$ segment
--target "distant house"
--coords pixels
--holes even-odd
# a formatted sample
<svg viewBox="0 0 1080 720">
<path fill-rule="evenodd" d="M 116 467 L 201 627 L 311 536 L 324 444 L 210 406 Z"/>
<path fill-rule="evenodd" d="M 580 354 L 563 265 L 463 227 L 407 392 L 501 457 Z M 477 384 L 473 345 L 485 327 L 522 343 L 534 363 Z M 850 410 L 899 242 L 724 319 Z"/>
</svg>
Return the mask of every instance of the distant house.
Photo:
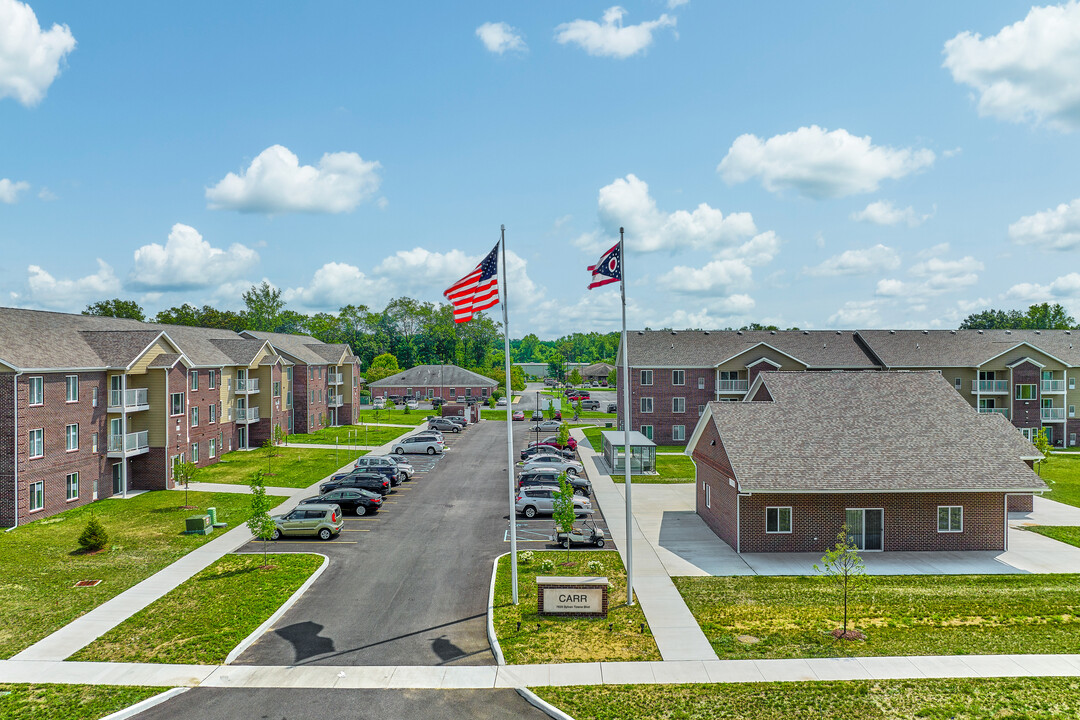
<svg viewBox="0 0 1080 720">
<path fill-rule="evenodd" d="M 1048 489 L 1030 467 L 1041 455 L 1000 413 L 978 414 L 938 372 L 761 372 L 754 380 L 743 402 L 709 402 L 686 448 L 696 464 L 697 512 L 720 538 L 739 552 L 823 552 L 845 524 L 859 548 L 867 551 L 1004 550 L 1007 542 L 1007 505 L 1030 503 L 1031 494 Z"/>
<path fill-rule="evenodd" d="M 486 400 L 499 385 L 496 381 L 471 371 L 452 365 L 420 365 L 368 384 L 373 398 L 394 396 L 402 398 L 426 399 L 439 398 L 445 401 L 467 401 L 471 399 Z"/>
<path fill-rule="evenodd" d="M 579 371 L 585 382 L 593 382 L 593 381 L 606 383 L 611 372 L 615 370 L 615 366 L 608 363 L 601 362 L 589 365 Z"/>
</svg>

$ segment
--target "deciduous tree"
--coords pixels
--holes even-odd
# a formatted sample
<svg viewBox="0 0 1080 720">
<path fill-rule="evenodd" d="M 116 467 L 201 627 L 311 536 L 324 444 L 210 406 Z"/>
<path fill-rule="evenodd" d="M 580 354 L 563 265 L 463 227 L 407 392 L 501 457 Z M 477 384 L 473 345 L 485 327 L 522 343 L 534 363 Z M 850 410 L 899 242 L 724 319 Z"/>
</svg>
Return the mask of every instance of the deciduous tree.
<svg viewBox="0 0 1080 720">
<path fill-rule="evenodd" d="M 103 316 L 130 319 L 140 321 L 145 321 L 145 313 L 139 304 L 135 301 L 116 298 L 109 300 L 103 300 L 88 304 L 82 312 L 83 315 L 92 316 Z"/>
<path fill-rule="evenodd" d="M 835 546 L 826 552 L 821 561 L 821 566 L 814 564 L 814 570 L 830 578 L 841 591 L 843 610 L 843 630 L 839 639 L 851 639 L 848 633 L 849 597 L 854 590 L 857 582 L 865 573 L 865 567 L 853 538 L 849 534 L 846 523 L 838 533 Z"/>
</svg>

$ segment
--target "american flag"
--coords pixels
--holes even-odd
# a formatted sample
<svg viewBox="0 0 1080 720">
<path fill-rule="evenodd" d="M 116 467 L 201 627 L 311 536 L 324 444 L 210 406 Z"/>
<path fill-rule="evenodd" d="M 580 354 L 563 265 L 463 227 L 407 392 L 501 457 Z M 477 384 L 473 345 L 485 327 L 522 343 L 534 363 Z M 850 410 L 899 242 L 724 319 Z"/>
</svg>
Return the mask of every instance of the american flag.
<svg viewBox="0 0 1080 720">
<path fill-rule="evenodd" d="M 445 291 L 444 295 L 454 307 L 454 323 L 462 323 L 471 320 L 475 313 L 498 304 L 499 300 L 497 277 L 498 255 L 499 246 L 498 245 L 478 264 L 476 268 Z"/>
<path fill-rule="evenodd" d="M 596 264 L 588 267 L 587 271 L 592 272 L 592 281 L 587 289 L 591 289 L 621 280 L 621 243 L 609 249 Z"/>
</svg>

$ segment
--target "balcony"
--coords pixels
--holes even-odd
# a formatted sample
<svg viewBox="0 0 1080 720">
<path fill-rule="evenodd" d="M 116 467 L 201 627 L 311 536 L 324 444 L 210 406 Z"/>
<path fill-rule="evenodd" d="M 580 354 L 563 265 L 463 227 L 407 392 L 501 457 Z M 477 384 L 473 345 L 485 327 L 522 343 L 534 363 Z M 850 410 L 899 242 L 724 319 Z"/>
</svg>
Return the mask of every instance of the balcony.
<svg viewBox="0 0 1080 720">
<path fill-rule="evenodd" d="M 1065 408 L 1049 408 L 1043 407 L 1041 410 L 1041 420 L 1044 422 L 1065 422 Z"/>
<path fill-rule="evenodd" d="M 328 373 L 328 384 L 333 385 L 341 385 L 343 382 L 343 374 L 339 373 Z"/>
<path fill-rule="evenodd" d="M 977 411 L 981 414 L 988 414 L 995 413 L 1000 414 L 1007 418 L 1009 418 L 1010 413 L 1008 408 L 994 408 L 980 407 Z"/>
<path fill-rule="evenodd" d="M 1041 380 L 1041 393 L 1064 393 L 1066 389 L 1066 384 L 1064 380 Z"/>
<path fill-rule="evenodd" d="M 111 458 L 123 458 L 148 453 L 148 431 L 139 431 L 122 435 L 108 435 L 107 456 Z"/>
<path fill-rule="evenodd" d="M 236 422 L 242 424 L 248 424 L 260 421 L 259 407 L 244 408 L 238 408 L 236 415 Z"/>
<path fill-rule="evenodd" d="M 241 394 L 259 393 L 259 381 L 257 378 L 253 379 L 249 378 L 243 379 L 238 378 L 236 385 L 236 393 Z"/>
<path fill-rule="evenodd" d="M 327 402 L 329 407 L 342 407 L 344 398 L 340 395 L 336 396 L 329 396 Z"/>
<path fill-rule="evenodd" d="M 107 412 L 115 413 L 140 411 L 149 409 L 148 400 L 148 391 L 145 387 L 136 389 L 120 390 L 110 390 L 108 400 Z"/>
<path fill-rule="evenodd" d="M 972 392 L 983 394 L 1009 394 L 1009 380 L 972 380 Z"/>
<path fill-rule="evenodd" d="M 741 392 L 745 393 L 748 389 L 748 380 L 719 380 L 717 383 L 717 391 L 721 393 L 728 393 Z"/>
</svg>

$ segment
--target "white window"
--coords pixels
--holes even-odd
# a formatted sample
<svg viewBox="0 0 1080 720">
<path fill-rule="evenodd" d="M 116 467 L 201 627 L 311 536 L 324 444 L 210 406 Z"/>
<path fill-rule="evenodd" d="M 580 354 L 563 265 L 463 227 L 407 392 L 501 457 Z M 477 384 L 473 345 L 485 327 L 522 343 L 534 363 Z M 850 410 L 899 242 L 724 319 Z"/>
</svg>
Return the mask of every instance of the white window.
<svg viewBox="0 0 1080 720">
<path fill-rule="evenodd" d="M 207 384 L 209 389 L 215 389 L 217 384 L 216 380 L 218 371 L 213 370 L 209 370 L 208 373 Z"/>
<path fill-rule="evenodd" d="M 199 461 L 199 443 L 192 443 L 191 448 L 191 462 L 197 464 Z"/>
<path fill-rule="evenodd" d="M 79 439 L 78 424 L 68 424 L 66 428 L 65 436 L 66 440 L 66 451 L 77 451 L 79 447 Z"/>
<path fill-rule="evenodd" d="M 456 398 L 456 388 L 450 388 L 449 392 L 449 396 L 452 400 Z"/>
<path fill-rule="evenodd" d="M 481 389 L 482 397 L 487 397 L 489 392 L 488 388 L 483 388 Z"/>
<path fill-rule="evenodd" d="M 640 400 L 640 413 L 653 413 L 653 398 L 649 397 L 641 397 Z"/>
<path fill-rule="evenodd" d="M 1075 405 L 1070 404 L 1068 407 L 1068 416 L 1071 417 L 1075 417 Z"/>
<path fill-rule="evenodd" d="M 98 402 L 98 388 L 93 386 L 92 391 L 92 406 L 97 408 Z"/>
<path fill-rule="evenodd" d="M 43 435 L 43 429 L 34 429 L 29 431 L 28 438 L 28 456 L 31 458 L 39 458 L 44 456 Z"/>
<path fill-rule="evenodd" d="M 29 405 L 40 405 L 44 404 L 43 395 L 43 377 L 38 376 L 28 378 L 29 388 Z"/>
<path fill-rule="evenodd" d="M 681 397 L 672 398 L 672 413 L 685 413 L 685 398 Z"/>
<path fill-rule="evenodd" d="M 194 391 L 198 390 L 199 384 L 198 379 L 199 375 L 198 370 L 192 370 L 190 376 L 190 389 Z"/>
<path fill-rule="evenodd" d="M 38 511 L 44 508 L 44 493 L 43 480 L 30 484 L 29 489 L 29 506 L 30 512 Z"/>
<path fill-rule="evenodd" d="M 465 388 L 465 397 L 467 398 L 471 397 L 471 388 Z"/>
<path fill-rule="evenodd" d="M 685 384 L 685 370 L 672 370 L 672 385 L 676 385 L 680 386 Z"/>
<path fill-rule="evenodd" d="M 1075 382 L 1075 378 L 1069 378 L 1068 382 L 1068 386 L 1070 390 L 1074 390 L 1076 387 Z"/>
<path fill-rule="evenodd" d="M 1038 387 L 1034 384 L 1017 384 L 1015 387 L 1016 390 L 1015 399 L 1020 400 L 1035 400 L 1037 395 L 1036 388 Z"/>
<path fill-rule="evenodd" d="M 216 421 L 216 414 L 217 408 L 216 404 L 211 404 L 208 409 L 208 420 L 209 424 L 214 424 Z"/>
<path fill-rule="evenodd" d="M 766 534 L 790 534 L 792 531 L 792 507 L 766 507 Z"/>
<path fill-rule="evenodd" d="M 98 453 L 98 433 L 94 432 L 91 436 L 91 453 Z"/>
<path fill-rule="evenodd" d="M 272 397 L 281 397 L 281 381 L 276 381 L 272 383 Z"/>
<path fill-rule="evenodd" d="M 699 417 L 703 415 L 705 409 L 705 405 L 698 405 L 697 408 L 697 413 Z"/>
<path fill-rule="evenodd" d="M 674 425 L 672 428 L 672 437 L 673 441 L 685 441 L 685 425 Z"/>
<path fill-rule="evenodd" d="M 79 495 L 79 474 L 77 472 L 66 475 L 66 500 L 70 501 L 78 499 Z"/>
<path fill-rule="evenodd" d="M 640 384 L 643 386 L 649 386 L 653 385 L 653 370 L 640 370 Z"/>
<path fill-rule="evenodd" d="M 705 388 L 705 377 L 703 376 L 698 378 L 698 389 L 700 390 L 704 390 Z"/>
<path fill-rule="evenodd" d="M 193 427 L 197 427 L 199 424 L 199 409 L 196 405 L 190 408 L 190 425 Z"/>
<path fill-rule="evenodd" d="M 705 486 L 705 503 L 707 508 L 711 508 L 711 486 L 707 484 Z"/>
<path fill-rule="evenodd" d="M 1069 438 L 1069 445 L 1071 446 L 1075 446 L 1076 444 L 1076 433 L 1070 433 Z"/>
<path fill-rule="evenodd" d="M 212 437 L 209 441 L 208 456 L 211 459 L 215 458 L 217 453 L 217 439 Z"/>
<path fill-rule="evenodd" d="M 963 510 L 962 506 L 938 506 L 938 533 L 958 533 L 963 531 Z"/>
<path fill-rule="evenodd" d="M 172 393 L 170 396 L 170 416 L 184 415 L 185 397 L 184 393 Z"/>
<path fill-rule="evenodd" d="M 958 377 L 954 378 L 954 386 L 957 391 L 960 391 L 962 386 L 962 379 Z"/>
<path fill-rule="evenodd" d="M 653 439 L 653 425 L 641 425 L 640 428 L 640 432 L 646 437 L 651 440 Z"/>
<path fill-rule="evenodd" d="M 78 402 L 79 398 L 79 390 L 78 375 L 69 375 L 65 377 L 66 385 L 66 402 L 71 403 Z"/>
</svg>

